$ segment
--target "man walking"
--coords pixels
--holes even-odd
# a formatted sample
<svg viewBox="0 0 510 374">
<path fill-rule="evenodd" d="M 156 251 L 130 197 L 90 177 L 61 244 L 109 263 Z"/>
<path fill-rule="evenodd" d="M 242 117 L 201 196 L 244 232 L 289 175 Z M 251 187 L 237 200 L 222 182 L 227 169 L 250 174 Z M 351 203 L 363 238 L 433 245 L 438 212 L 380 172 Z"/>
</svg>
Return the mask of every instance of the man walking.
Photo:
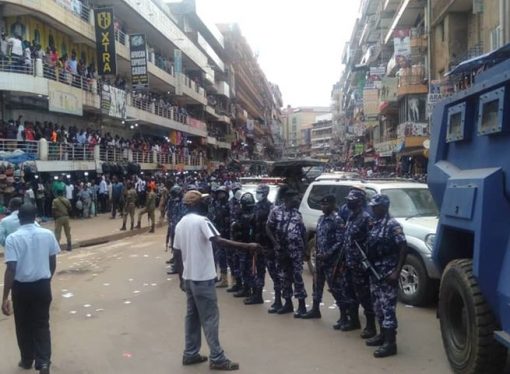
<svg viewBox="0 0 510 374">
<path fill-rule="evenodd" d="M 22 198 L 12 198 L 9 202 L 9 210 L 11 213 L 0 221 L 0 245 L 5 246 L 6 239 L 8 235 L 14 232 L 19 228 L 20 224 L 19 222 L 18 211 L 22 204 Z"/>
<path fill-rule="evenodd" d="M 5 282 L 3 295 L 2 310 L 3 314 L 8 316 L 14 312 L 17 339 L 21 355 L 19 366 L 24 369 L 30 369 L 35 359 L 35 368 L 41 374 L 50 374 L 51 344 L 49 325 L 49 310 L 52 299 L 50 282 L 56 268 L 56 255 L 60 250 L 58 243 L 51 231 L 35 225 L 36 207 L 30 204 L 25 204 L 19 209 L 20 228 L 9 236 L 6 241 L 5 262 L 7 266 L 5 273 Z M 12 306 L 8 299 L 12 289 Z"/>
<path fill-rule="evenodd" d="M 130 222 L 131 223 L 130 227 L 132 231 L 134 227 L 134 218 L 137 195 L 133 187 L 133 183 L 128 180 L 127 186 L 127 190 L 124 194 L 124 199 L 123 220 L 123 224 L 120 230 L 125 231 L 126 229 L 127 217 L 130 216 Z"/>
<path fill-rule="evenodd" d="M 122 203 L 123 193 L 124 187 L 122 182 L 118 180 L 116 176 L 114 176 L 112 182 L 112 214 L 111 218 L 115 220 L 118 211 L 122 214 L 122 207 L 123 209 Z"/>
<path fill-rule="evenodd" d="M 67 251 L 72 251 L 71 237 L 71 233 L 69 217 L 72 209 L 70 201 L 63 196 L 63 190 L 57 190 L 57 197 L 53 200 L 52 207 L 52 211 L 53 217 L 55 221 L 55 235 L 58 243 L 60 243 L 61 233 L 63 227 L 66 236 L 67 242 Z"/>
<path fill-rule="evenodd" d="M 239 364 L 231 361 L 226 357 L 220 344 L 218 335 L 219 323 L 219 314 L 215 283 L 216 271 L 212 244 L 219 245 L 225 248 L 235 248 L 256 251 L 261 247 L 255 243 L 241 243 L 221 238 L 219 233 L 213 225 L 205 216 L 207 212 L 207 204 L 202 198 L 202 194 L 195 190 L 186 192 L 183 201 L 188 213 L 177 223 L 175 235 L 174 247 L 182 252 L 184 270 L 183 275 L 187 297 L 187 312 L 185 320 L 185 348 L 183 356 L 183 365 L 189 365 L 201 363 L 207 361 L 207 357 L 200 355 L 202 327 L 210 349 L 210 369 L 217 370 L 239 370 Z"/>
<path fill-rule="evenodd" d="M 141 221 L 144 214 L 147 214 L 149 219 L 151 223 L 151 228 L 148 233 L 155 233 L 155 219 L 156 197 L 156 193 L 151 189 L 153 188 L 148 188 L 149 192 L 147 195 L 145 203 L 145 208 L 138 213 L 138 220 L 136 228 L 139 229 L 141 228 Z"/>
</svg>

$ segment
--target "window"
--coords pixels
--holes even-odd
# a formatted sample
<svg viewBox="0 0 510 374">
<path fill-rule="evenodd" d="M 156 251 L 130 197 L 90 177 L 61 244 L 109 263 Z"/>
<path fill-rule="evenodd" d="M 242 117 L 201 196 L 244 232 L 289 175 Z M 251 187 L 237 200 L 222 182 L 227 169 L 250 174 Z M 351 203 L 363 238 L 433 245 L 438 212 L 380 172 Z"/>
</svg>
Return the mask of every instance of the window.
<svg viewBox="0 0 510 374">
<path fill-rule="evenodd" d="M 384 189 L 380 192 L 387 195 L 390 200 L 390 214 L 395 217 L 404 218 L 423 216 L 438 216 L 438 211 L 429 189 L 422 188 L 410 188 L 400 189 L 394 188 L 396 189 Z"/>
<path fill-rule="evenodd" d="M 333 184 L 331 185 L 317 185 L 313 186 L 308 198 L 307 202 L 310 208 L 316 210 L 320 210 L 321 208 L 320 203 L 321 199 L 329 195 L 335 195 L 338 207 L 342 206 L 344 204 L 346 196 L 347 196 L 352 186 L 346 185 L 337 185 Z M 374 190 L 368 189 L 366 190 L 367 196 L 367 201 L 376 193 Z"/>
<path fill-rule="evenodd" d="M 293 125 L 297 125 L 297 117 L 293 117 L 292 119 L 292 123 Z"/>
</svg>

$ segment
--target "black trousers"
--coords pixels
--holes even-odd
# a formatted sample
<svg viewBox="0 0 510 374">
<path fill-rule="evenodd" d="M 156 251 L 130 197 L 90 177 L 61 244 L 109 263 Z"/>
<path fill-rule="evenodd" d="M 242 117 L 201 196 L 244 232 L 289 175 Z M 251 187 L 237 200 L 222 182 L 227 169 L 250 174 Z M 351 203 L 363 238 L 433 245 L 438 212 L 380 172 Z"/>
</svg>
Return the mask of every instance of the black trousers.
<svg viewBox="0 0 510 374">
<path fill-rule="evenodd" d="M 35 359 L 35 367 L 38 368 L 43 364 L 49 364 L 51 357 L 51 341 L 49 325 L 49 311 L 52 298 L 50 280 L 45 279 L 34 282 L 24 283 L 15 281 L 12 290 L 12 298 L 14 310 L 15 324 L 18 344 L 20 351 L 22 360 L 26 362 L 31 362 Z"/>
</svg>

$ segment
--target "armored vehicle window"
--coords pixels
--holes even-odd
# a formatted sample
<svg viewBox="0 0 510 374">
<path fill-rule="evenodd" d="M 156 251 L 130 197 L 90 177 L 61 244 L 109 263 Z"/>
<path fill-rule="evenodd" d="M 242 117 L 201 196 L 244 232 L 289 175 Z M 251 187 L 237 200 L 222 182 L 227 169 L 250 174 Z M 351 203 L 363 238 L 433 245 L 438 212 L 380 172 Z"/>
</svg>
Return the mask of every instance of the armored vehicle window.
<svg viewBox="0 0 510 374">
<path fill-rule="evenodd" d="M 465 136 L 465 127 L 466 107 L 466 103 L 462 103 L 448 109 L 448 113 L 447 134 L 447 142 L 452 142 L 456 141 L 463 140 Z"/>
<path fill-rule="evenodd" d="M 481 94 L 480 100 L 478 118 L 478 134 L 481 135 L 497 133 L 501 132 L 503 128 L 503 109 L 505 92 L 505 88 L 503 87 L 482 95 Z"/>
</svg>

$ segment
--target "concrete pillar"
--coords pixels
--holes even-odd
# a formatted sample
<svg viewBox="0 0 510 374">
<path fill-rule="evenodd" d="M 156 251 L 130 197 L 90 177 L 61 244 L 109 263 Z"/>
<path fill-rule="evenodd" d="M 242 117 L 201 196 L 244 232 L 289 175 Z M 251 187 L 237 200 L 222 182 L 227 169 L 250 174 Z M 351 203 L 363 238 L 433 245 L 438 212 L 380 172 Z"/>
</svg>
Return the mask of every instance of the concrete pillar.
<svg viewBox="0 0 510 374">
<path fill-rule="evenodd" d="M 43 64 L 42 59 L 38 58 L 35 61 L 35 76 L 39 77 L 43 77 Z"/>
<path fill-rule="evenodd" d="M 94 147 L 93 157 L 95 161 L 100 161 L 100 145 L 96 144 Z"/>
<path fill-rule="evenodd" d="M 176 165 L 176 154 L 174 153 L 172 153 L 172 158 L 171 156 L 172 161 L 172 165 Z"/>
<path fill-rule="evenodd" d="M 158 157 L 159 155 L 157 151 L 156 150 L 152 150 L 153 156 L 153 163 L 159 163 L 159 157 Z"/>
<path fill-rule="evenodd" d="M 90 89 L 92 93 L 96 94 L 98 93 L 97 80 L 95 79 L 91 79 L 90 84 Z"/>
<path fill-rule="evenodd" d="M 43 161 L 47 161 L 48 160 L 48 156 L 49 150 L 48 143 L 46 139 L 43 138 L 39 140 L 39 151 L 38 149 L 39 155 L 39 159 Z"/>
<path fill-rule="evenodd" d="M 128 151 L 128 160 L 129 162 L 133 162 L 133 152 L 130 148 Z"/>
</svg>

